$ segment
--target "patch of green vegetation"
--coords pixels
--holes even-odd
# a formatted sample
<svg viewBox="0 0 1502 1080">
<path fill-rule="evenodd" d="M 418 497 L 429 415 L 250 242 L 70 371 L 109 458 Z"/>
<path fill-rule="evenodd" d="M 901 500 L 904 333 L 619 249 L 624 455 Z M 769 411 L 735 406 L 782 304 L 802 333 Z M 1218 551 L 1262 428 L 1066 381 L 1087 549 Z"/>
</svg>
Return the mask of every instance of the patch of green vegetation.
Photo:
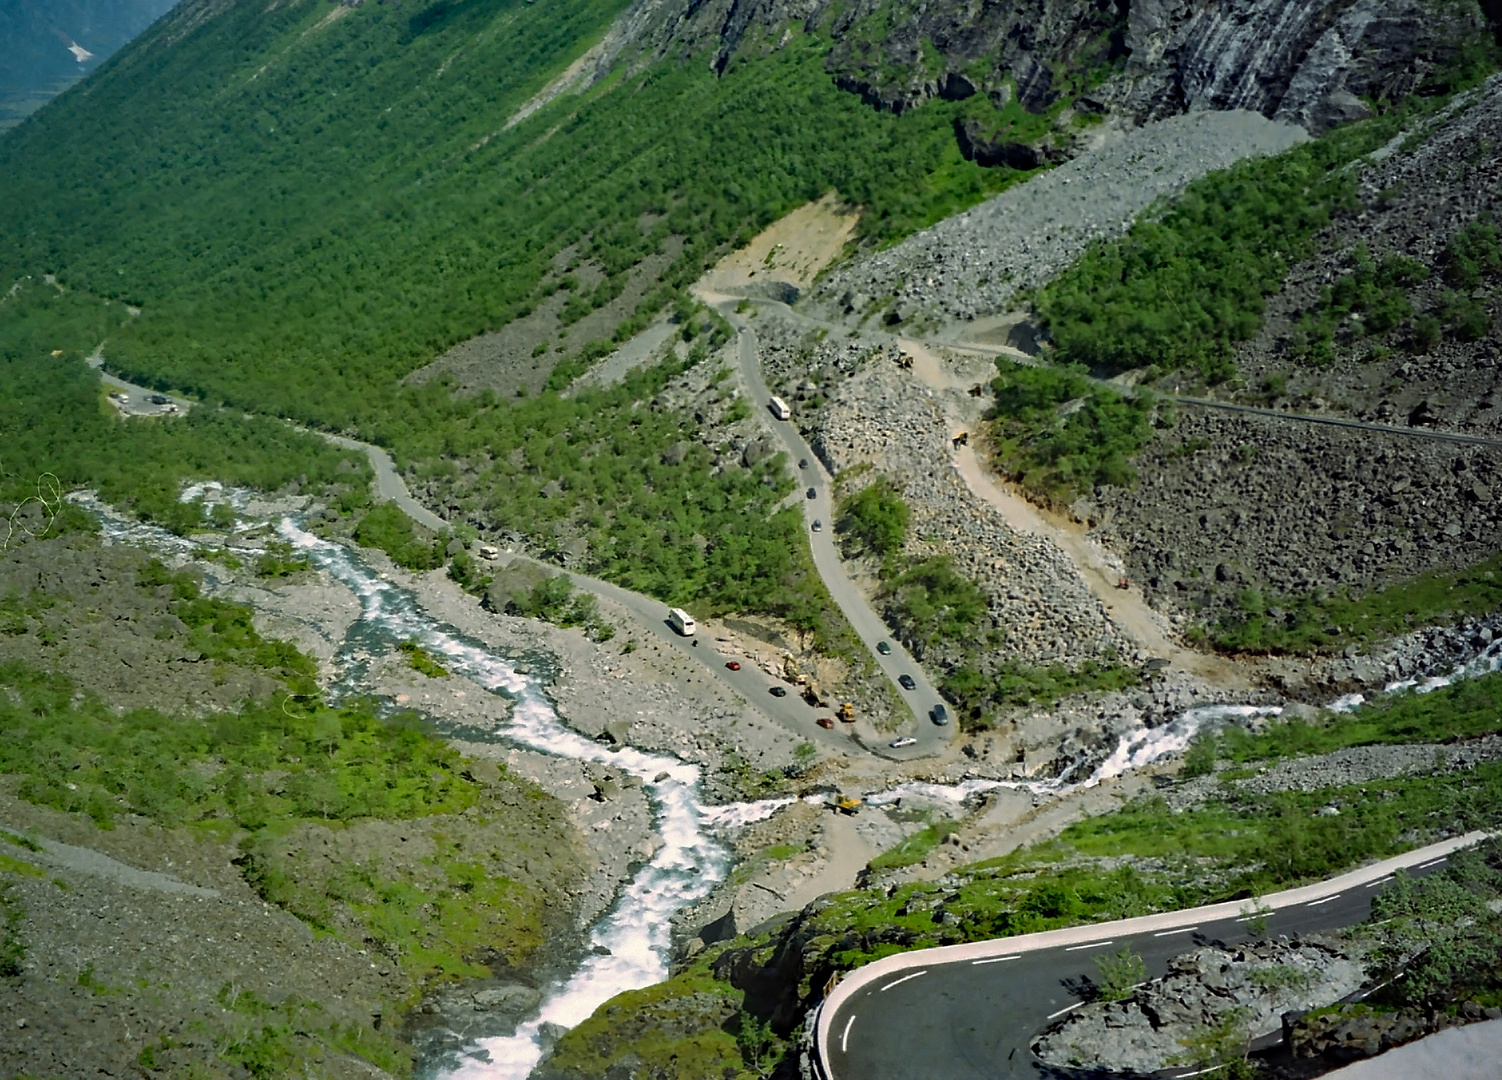
<svg viewBox="0 0 1502 1080">
<path fill-rule="evenodd" d="M 1437 1012 L 1461 1001 L 1484 998 L 1495 1002 L 1502 993 L 1502 956 L 1497 945 L 1502 938 L 1502 915 L 1494 906 L 1502 896 L 1502 846 L 1493 839 L 1482 847 L 1453 854 L 1442 871 L 1417 879 L 1401 872 L 1373 901 L 1371 923 L 1377 938 L 1370 972 L 1384 984 L 1374 996 L 1377 1005 L 1420 1006 Z"/>
<path fill-rule="evenodd" d="M 998 463 L 1002 471 L 1038 494 L 1066 505 L 1101 485 L 1132 486 L 1137 476 L 1128 461 L 1153 437 L 1154 399 L 1145 390 L 1129 395 L 1091 381 L 1084 369 L 1034 367 L 998 360 L 999 376 L 993 383 L 996 399 L 991 418 L 998 445 Z"/>
<path fill-rule="evenodd" d="M 311 562 L 307 557 L 295 554 L 292 545 L 283 541 L 268 541 L 266 553 L 258 558 L 256 565 L 256 574 L 263 578 L 278 579 L 288 577 L 311 568 Z"/>
<path fill-rule="evenodd" d="M 493 579 L 493 575 L 486 573 L 466 548 L 456 553 L 449 565 L 449 577 L 453 580 L 465 591 L 474 595 L 483 595 Z"/>
<path fill-rule="evenodd" d="M 978 667 L 967 665 L 958 667 L 943 676 L 940 685 L 945 696 L 955 703 L 967 731 L 991 727 L 999 710 L 1034 705 L 1050 705 L 1072 694 L 1121 690 L 1141 685 L 1141 674 L 1137 669 L 1116 662 L 1090 660 L 1072 668 L 1061 664 L 1037 668 L 1009 661 L 997 666 L 990 675 L 983 674 Z"/>
<path fill-rule="evenodd" d="M 1425 693 L 1403 692 L 1365 704 L 1347 714 L 1333 714 L 1316 724 L 1297 719 L 1274 722 L 1259 734 L 1230 726 L 1217 735 L 1203 737 L 1219 759 L 1238 764 L 1323 754 L 1352 746 L 1390 744 L 1438 743 L 1490 734 L 1502 730 L 1502 672 L 1465 680 Z"/>
<path fill-rule="evenodd" d="M 1099 1001 L 1122 1001 L 1129 998 L 1138 986 L 1147 980 L 1146 966 L 1142 957 L 1132 952 L 1127 946 L 1117 952 L 1098 956 L 1095 961 L 1100 976 L 1096 984 Z"/>
<path fill-rule="evenodd" d="M 0 374 L 7 391 L 0 399 L 0 427 L 7 435 L 0 467 L 0 510 L 7 519 L 16 505 L 29 499 L 17 520 L 38 532 L 44 527 L 47 507 L 38 500 L 39 492 L 59 516 L 49 531 L 93 530 L 90 515 L 56 498 L 71 489 L 90 486 L 110 503 L 184 535 L 212 524 L 201 501 L 182 502 L 178 494 L 186 481 L 216 479 L 228 485 L 274 491 L 284 488 L 334 492 L 348 500 L 364 500 L 369 467 L 349 453 L 273 419 L 248 418 L 237 411 L 194 407 L 181 416 L 127 419 L 99 408 L 100 379 L 82 360 L 90 349 L 120 328 L 124 307 L 71 292 L 60 296 L 52 287 L 30 282 L 0 303 Z M 55 477 L 55 489 L 44 478 Z"/>
<path fill-rule="evenodd" d="M 842 540 L 843 553 L 848 558 L 857 558 L 869 552 L 883 562 L 884 566 L 901 554 L 912 510 L 898 494 L 889 480 L 882 476 L 855 493 L 842 499 L 836 509 L 836 529 Z"/>
<path fill-rule="evenodd" d="M 26 949 L 21 930 L 25 915 L 24 906 L 15 894 L 11 883 L 0 881 L 0 978 L 19 977 L 23 972 Z"/>
<path fill-rule="evenodd" d="M 1502 240 L 1497 227 L 1489 221 L 1471 222 L 1451 236 L 1441 257 L 1446 282 L 1457 289 L 1472 290 L 1479 286 L 1485 276 L 1502 271 Z"/>
<path fill-rule="evenodd" d="M 1369 121 L 1347 125 L 1281 154 L 1247 161 L 1197 180 L 1159 213 L 1139 219 L 1125 238 L 1102 243 L 1038 294 L 1037 310 L 1047 323 L 1060 361 L 1112 373 L 1156 364 L 1162 370 L 1193 369 L 1212 382 L 1232 377 L 1231 346 L 1254 335 L 1261 324 L 1265 297 L 1280 287 L 1290 267 L 1308 254 L 1313 236 L 1338 213 L 1355 207 L 1355 177 L 1343 167 L 1391 139 L 1433 102 L 1414 98 Z"/>
<path fill-rule="evenodd" d="M 44 871 L 27 862 L 13 858 L 0 853 L 0 872 L 9 873 L 22 876 L 37 877 L 46 877 Z"/>
<path fill-rule="evenodd" d="M 171 591 L 170 611 L 189 628 L 188 643 L 206 658 L 264 670 L 285 682 L 295 693 L 308 694 L 316 692 L 317 663 L 286 640 L 265 638 L 255 629 L 252 609 L 242 604 L 203 595 L 197 577 L 188 570 L 172 571 L 153 557 L 136 574 L 136 585 L 144 590 L 167 586 Z"/>
<path fill-rule="evenodd" d="M 435 536 L 428 530 L 417 524 L 393 502 L 383 502 L 374 507 L 361 518 L 355 529 L 354 537 L 358 543 L 384 551 L 397 565 L 413 571 L 427 571 L 443 565 L 447 537 L 443 535 Z"/>
<path fill-rule="evenodd" d="M 224 984 L 215 998 L 229 1016 L 229 1030 L 221 1042 L 220 1059 L 245 1071 L 253 1080 L 277 1080 L 306 1075 L 306 1061 L 319 1042 L 334 1046 L 396 1076 L 405 1077 L 412 1075 L 412 1059 L 406 1047 L 367 1028 L 330 1021 L 319 1003 L 292 995 L 273 1005 L 249 990 L 239 991 L 231 984 Z M 174 1044 L 167 1036 L 143 1048 L 137 1063 L 148 1069 L 157 1068 L 156 1052 L 170 1050 Z"/>
<path fill-rule="evenodd" d="M 281 698 L 269 703 L 249 703 L 241 712 L 200 717 L 168 716 L 149 708 L 118 713 L 86 694 L 75 700 L 79 688 L 65 676 L 40 673 L 14 663 L 0 666 L 0 683 L 8 692 L 0 701 L 0 773 L 22 776 L 19 792 L 27 800 L 66 811 L 87 813 L 100 827 L 110 827 L 118 814 L 135 813 L 167 825 L 228 823 L 251 832 L 298 820 L 351 821 L 372 817 L 401 818 L 462 810 L 475 800 L 475 786 L 458 775 L 459 756 L 441 741 L 423 733 L 409 714 L 383 720 L 359 704 L 333 708 Z"/>
<path fill-rule="evenodd" d="M 1302 317 L 1293 335 L 1291 348 L 1295 358 L 1317 366 L 1326 366 L 1335 359 L 1334 347 L 1338 331 L 1344 330 L 1343 342 L 1352 346 L 1366 335 L 1383 335 L 1396 330 L 1408 322 L 1414 312 L 1408 293 L 1411 288 L 1428 279 L 1429 271 L 1424 265 L 1404 256 L 1388 256 L 1377 262 L 1364 246 L 1358 246 L 1352 254 L 1353 269 L 1323 291 L 1320 301 Z"/>
<path fill-rule="evenodd" d="M 16 847 L 26 850 L 40 853 L 43 849 L 38 843 L 28 837 L 0 829 L 0 839 Z"/>
<path fill-rule="evenodd" d="M 429 678 L 444 678 L 450 673 L 415 640 L 404 641 L 399 645 L 399 649 L 406 657 L 411 668 Z"/>
<path fill-rule="evenodd" d="M 895 869 L 921 863 L 932 850 L 958 829 L 958 823 L 950 821 L 943 821 L 926 827 L 907 837 L 895 847 L 873 858 L 868 865 L 871 870 Z"/>
<path fill-rule="evenodd" d="M 898 622 L 905 626 L 913 639 L 933 646 L 947 640 L 962 639 L 975 633 L 988 608 L 986 595 L 976 584 L 956 571 L 949 556 L 935 556 L 911 566 L 894 578 L 887 587 L 890 607 Z"/>
<path fill-rule="evenodd" d="M 1217 649 L 1230 652 L 1313 654 L 1336 652 L 1350 643 L 1367 644 L 1384 640 L 1423 626 L 1445 624 L 1470 616 L 1485 615 L 1502 608 L 1502 554 L 1472 566 L 1453 571 L 1437 570 L 1355 597 L 1343 592 L 1332 595 L 1311 594 L 1267 600 L 1255 589 L 1244 593 L 1240 614 L 1226 616 L 1210 633 L 1210 638 Z"/>
<path fill-rule="evenodd" d="M 615 628 L 600 616 L 596 597 L 591 593 L 576 589 L 567 574 L 554 574 L 546 577 L 507 607 L 515 609 L 516 614 L 540 619 L 564 627 L 582 627 L 594 640 L 602 642 L 610 640 L 615 635 Z"/>
</svg>

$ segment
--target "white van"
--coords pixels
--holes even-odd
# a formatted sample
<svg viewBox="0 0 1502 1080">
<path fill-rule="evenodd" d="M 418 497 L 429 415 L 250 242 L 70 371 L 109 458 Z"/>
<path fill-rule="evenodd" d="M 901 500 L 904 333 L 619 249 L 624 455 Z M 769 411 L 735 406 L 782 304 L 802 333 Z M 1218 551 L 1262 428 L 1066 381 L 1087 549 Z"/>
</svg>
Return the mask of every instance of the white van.
<svg viewBox="0 0 1502 1080">
<path fill-rule="evenodd" d="M 669 622 L 677 632 L 684 636 L 693 636 L 696 631 L 696 623 L 692 616 L 682 609 L 672 608 L 669 613 Z"/>
<path fill-rule="evenodd" d="M 769 408 L 776 419 L 784 421 L 790 419 L 791 414 L 791 410 L 787 404 L 779 396 L 772 396 L 769 403 Z"/>
</svg>

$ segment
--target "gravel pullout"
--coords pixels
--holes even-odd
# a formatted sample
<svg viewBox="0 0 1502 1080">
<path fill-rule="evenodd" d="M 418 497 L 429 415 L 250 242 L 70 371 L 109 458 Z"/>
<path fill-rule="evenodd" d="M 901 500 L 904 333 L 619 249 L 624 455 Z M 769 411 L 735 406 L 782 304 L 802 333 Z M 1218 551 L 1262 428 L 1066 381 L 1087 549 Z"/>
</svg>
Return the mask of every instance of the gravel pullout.
<svg viewBox="0 0 1502 1080">
<path fill-rule="evenodd" d="M 1004 310 L 1013 293 L 1047 281 L 1078 257 L 1092 241 L 1119 235 L 1156 200 L 1179 192 L 1191 181 L 1247 157 L 1284 151 L 1309 137 L 1302 128 L 1274 122 L 1252 111 L 1195 112 L 1124 132 L 1090 152 L 1013 188 L 969 211 L 946 220 L 888 250 L 867 256 L 830 275 L 814 296 L 822 306 L 862 314 L 872 301 L 895 295 L 898 316 L 905 320 L 921 314 L 967 319 Z"/>
</svg>

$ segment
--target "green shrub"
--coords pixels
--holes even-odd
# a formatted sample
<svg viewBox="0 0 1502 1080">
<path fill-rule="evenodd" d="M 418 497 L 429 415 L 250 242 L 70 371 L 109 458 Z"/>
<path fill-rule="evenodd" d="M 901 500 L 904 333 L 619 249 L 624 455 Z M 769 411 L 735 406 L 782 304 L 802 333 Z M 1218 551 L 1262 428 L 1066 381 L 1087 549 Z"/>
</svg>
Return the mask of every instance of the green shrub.
<svg viewBox="0 0 1502 1080">
<path fill-rule="evenodd" d="M 842 500 L 837 508 L 836 527 L 844 539 L 846 557 L 858 557 L 868 551 L 885 562 L 901 554 L 912 512 L 886 478 L 881 478 Z"/>
<path fill-rule="evenodd" d="M 935 556 L 913 566 L 891 581 L 887 589 L 890 608 L 900 622 L 906 625 L 915 640 L 933 646 L 945 640 L 966 638 L 974 633 L 987 611 L 987 598 L 979 587 L 953 569 L 952 560 L 946 556 Z"/>
<path fill-rule="evenodd" d="M 388 502 L 379 504 L 364 515 L 356 526 L 354 537 L 360 544 L 382 550 L 398 565 L 413 571 L 433 570 L 443 564 L 446 539 L 442 536 L 430 539 L 418 535 L 418 527 L 396 504 Z M 421 530 L 425 536 L 432 536 L 425 530 Z"/>
<path fill-rule="evenodd" d="M 998 442 L 999 460 L 1002 470 L 1039 494 L 1067 503 L 1101 485 L 1130 486 L 1137 477 L 1129 462 L 1152 437 L 1153 399 L 1144 391 L 1129 396 L 1091 381 L 1081 368 L 1035 367 L 999 360 L 1000 375 L 992 384 L 997 398 L 991 416 Z"/>
</svg>

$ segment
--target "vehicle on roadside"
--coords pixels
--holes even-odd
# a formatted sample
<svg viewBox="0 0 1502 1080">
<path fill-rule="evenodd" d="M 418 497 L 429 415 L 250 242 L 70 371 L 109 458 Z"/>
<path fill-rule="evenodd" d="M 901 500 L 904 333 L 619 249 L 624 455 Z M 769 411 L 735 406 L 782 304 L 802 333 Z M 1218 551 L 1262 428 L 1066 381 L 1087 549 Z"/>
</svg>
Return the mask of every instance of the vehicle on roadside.
<svg viewBox="0 0 1502 1080">
<path fill-rule="evenodd" d="M 807 469 L 809 466 L 809 460 L 805 458 L 800 460 L 798 464 L 800 469 Z"/>
<path fill-rule="evenodd" d="M 785 687 L 775 685 L 769 688 L 769 692 L 772 696 L 780 698 L 785 697 L 788 693 Z"/>
<path fill-rule="evenodd" d="M 917 744 L 917 738 L 910 736 L 905 736 L 892 740 L 889 744 L 889 748 L 899 749 Z"/>
<path fill-rule="evenodd" d="M 816 489 L 813 487 L 809 487 L 806 492 L 806 498 L 811 500 L 816 498 Z"/>
<path fill-rule="evenodd" d="M 674 608 L 669 610 L 668 623 L 681 635 L 686 637 L 696 634 L 696 623 L 692 616 L 682 609 Z"/>
<path fill-rule="evenodd" d="M 813 532 L 821 532 L 823 528 L 821 520 L 817 519 L 812 523 L 811 528 Z"/>
<path fill-rule="evenodd" d="M 949 721 L 946 705 L 939 703 L 934 706 L 930 714 L 933 723 L 940 726 L 947 725 Z"/>
<path fill-rule="evenodd" d="M 726 662 L 725 667 L 732 671 L 738 671 L 742 668 L 739 662 L 733 660 Z"/>
<path fill-rule="evenodd" d="M 480 557 L 488 560 L 497 558 L 499 554 L 499 549 L 493 545 L 483 544 L 479 544 L 476 550 Z"/>
<path fill-rule="evenodd" d="M 876 648 L 877 652 L 884 656 L 889 656 L 892 652 L 891 644 L 884 640 L 877 643 Z"/>
<path fill-rule="evenodd" d="M 783 421 L 789 420 L 791 416 L 791 410 L 784 400 L 777 396 L 772 396 L 769 403 L 769 409 L 776 419 Z"/>
<path fill-rule="evenodd" d="M 899 685 L 904 689 L 910 691 L 916 689 L 916 683 L 912 676 L 908 674 L 903 674 L 898 678 Z"/>
<path fill-rule="evenodd" d="M 150 404 L 161 406 L 169 404 L 169 400 L 166 396 L 156 393 L 148 395 L 147 399 Z"/>
<path fill-rule="evenodd" d="M 816 721 L 817 726 L 827 730 L 835 728 L 834 720 L 828 716 L 820 716 Z"/>
</svg>

